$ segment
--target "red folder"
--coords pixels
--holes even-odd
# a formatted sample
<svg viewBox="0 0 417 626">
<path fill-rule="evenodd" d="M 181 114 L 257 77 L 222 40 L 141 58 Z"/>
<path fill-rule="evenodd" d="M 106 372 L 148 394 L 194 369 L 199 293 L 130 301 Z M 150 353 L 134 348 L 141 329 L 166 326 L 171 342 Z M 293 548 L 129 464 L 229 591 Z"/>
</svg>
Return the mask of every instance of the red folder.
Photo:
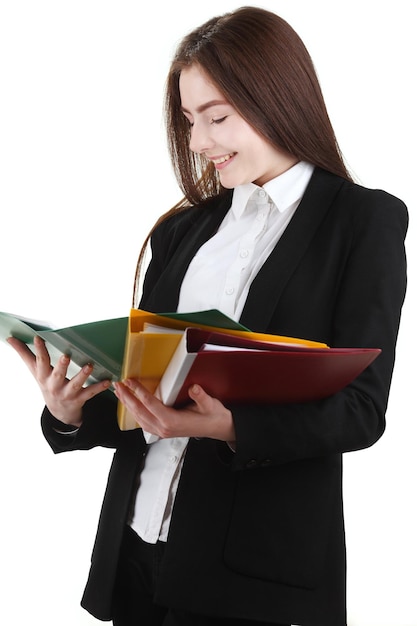
<svg viewBox="0 0 417 626">
<path fill-rule="evenodd" d="M 187 328 L 158 386 L 156 394 L 166 405 L 179 407 L 189 401 L 188 388 L 196 382 L 209 394 L 227 404 L 269 404 L 297 403 L 317 400 L 333 395 L 350 383 L 380 354 L 381 349 L 365 348 L 316 348 L 295 344 L 272 343 L 247 339 L 226 334 L 206 331 L 196 328 Z"/>
</svg>

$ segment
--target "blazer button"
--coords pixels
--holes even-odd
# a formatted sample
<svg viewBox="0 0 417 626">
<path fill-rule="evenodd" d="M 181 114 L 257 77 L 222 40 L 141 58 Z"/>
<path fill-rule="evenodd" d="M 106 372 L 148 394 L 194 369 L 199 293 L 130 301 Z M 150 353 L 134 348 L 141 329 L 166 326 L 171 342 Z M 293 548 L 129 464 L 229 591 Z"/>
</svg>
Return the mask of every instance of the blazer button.
<svg viewBox="0 0 417 626">
<path fill-rule="evenodd" d="M 256 459 L 250 459 L 246 464 L 246 468 L 248 469 L 252 469 L 257 467 L 258 463 Z"/>
<path fill-rule="evenodd" d="M 262 461 L 260 465 L 264 468 L 271 466 L 272 462 L 270 459 L 266 459 Z"/>
</svg>

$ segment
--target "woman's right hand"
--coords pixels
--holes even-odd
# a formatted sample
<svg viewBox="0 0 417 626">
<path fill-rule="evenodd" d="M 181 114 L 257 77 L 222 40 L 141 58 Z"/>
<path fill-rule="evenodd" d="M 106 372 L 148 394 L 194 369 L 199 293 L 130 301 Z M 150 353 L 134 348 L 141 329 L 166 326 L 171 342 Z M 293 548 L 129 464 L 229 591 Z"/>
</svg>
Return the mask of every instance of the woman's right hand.
<svg viewBox="0 0 417 626">
<path fill-rule="evenodd" d="M 20 356 L 36 380 L 43 395 L 46 406 L 52 415 L 63 423 L 79 427 L 82 422 L 82 408 L 86 401 L 110 387 L 110 381 L 106 380 L 84 387 L 84 386 L 93 369 L 93 365 L 86 365 L 71 379 L 67 379 L 67 372 L 70 361 L 68 356 L 62 355 L 55 367 L 52 367 L 49 354 L 44 342 L 39 336 L 34 337 L 35 355 L 26 344 L 15 338 L 11 337 L 7 340 Z"/>
</svg>

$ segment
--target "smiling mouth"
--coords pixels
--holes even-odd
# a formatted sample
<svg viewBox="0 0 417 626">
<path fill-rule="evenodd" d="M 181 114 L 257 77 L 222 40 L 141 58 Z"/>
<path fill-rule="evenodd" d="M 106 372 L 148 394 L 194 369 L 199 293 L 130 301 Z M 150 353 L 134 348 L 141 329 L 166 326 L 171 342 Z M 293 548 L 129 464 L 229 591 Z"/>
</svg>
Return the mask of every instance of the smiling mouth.
<svg viewBox="0 0 417 626">
<path fill-rule="evenodd" d="M 231 158 L 235 156 L 236 152 L 235 152 L 213 159 L 211 159 L 212 161 L 215 165 L 219 165 L 231 159 Z"/>
</svg>

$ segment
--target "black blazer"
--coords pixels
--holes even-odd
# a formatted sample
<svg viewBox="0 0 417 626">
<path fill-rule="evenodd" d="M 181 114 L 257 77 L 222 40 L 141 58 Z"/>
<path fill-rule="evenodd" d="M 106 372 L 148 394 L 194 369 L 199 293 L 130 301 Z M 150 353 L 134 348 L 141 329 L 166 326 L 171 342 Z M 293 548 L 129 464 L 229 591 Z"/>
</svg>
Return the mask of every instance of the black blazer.
<svg viewBox="0 0 417 626">
<path fill-rule="evenodd" d="M 341 347 L 380 347 L 383 354 L 346 389 L 320 402 L 275 406 L 232 406 L 237 442 L 235 454 L 225 444 L 214 440 L 190 440 L 173 513 L 165 559 L 157 593 L 157 601 L 193 612 L 313 626 L 345 626 L 345 545 L 342 500 L 342 453 L 371 446 L 383 433 L 398 328 L 406 284 L 405 239 L 408 212 L 401 201 L 382 191 L 368 190 L 316 168 L 299 207 L 287 229 L 251 286 L 240 321 L 252 330 L 308 338 Z M 99 619 L 111 620 L 111 597 L 119 548 L 135 481 L 147 449 L 140 430 L 121 433 L 116 424 L 114 400 L 106 392 L 85 405 L 83 425 L 74 437 L 56 434 L 52 416 L 45 409 L 42 421 L 44 432 L 55 452 L 103 445 L 116 447 L 93 553 L 90 575 L 81 604 Z M 182 279 L 195 252 L 217 229 L 231 204 L 231 191 L 221 198 L 188 210 L 162 223 L 152 238 L 152 259 L 145 278 L 141 308 L 157 312 L 175 311 Z"/>
</svg>

